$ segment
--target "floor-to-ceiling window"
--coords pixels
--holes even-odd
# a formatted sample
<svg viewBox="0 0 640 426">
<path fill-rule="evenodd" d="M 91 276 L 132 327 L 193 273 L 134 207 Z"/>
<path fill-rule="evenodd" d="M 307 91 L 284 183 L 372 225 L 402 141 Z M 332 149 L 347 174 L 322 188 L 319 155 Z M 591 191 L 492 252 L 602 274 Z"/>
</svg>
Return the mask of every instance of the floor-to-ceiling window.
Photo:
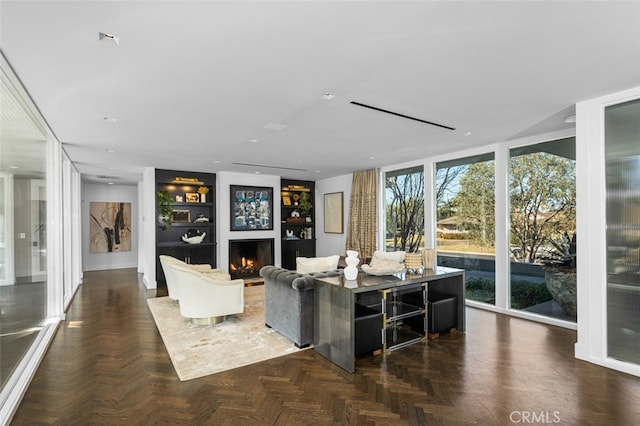
<svg viewBox="0 0 640 426">
<path fill-rule="evenodd" d="M 510 308 L 539 314 L 563 320 L 575 321 L 577 309 L 576 262 L 576 219 L 575 138 L 571 137 L 511 149 L 509 160 L 509 234 L 511 258 L 510 265 Z"/>
<path fill-rule="evenodd" d="M 437 240 L 437 265 L 465 269 L 466 293 L 467 299 L 495 305 L 495 176 L 494 153 L 490 153 L 436 163 L 435 189 Z"/>
<path fill-rule="evenodd" d="M 385 190 L 384 194 L 385 206 L 385 236 L 384 247 L 385 251 L 396 251 L 417 252 L 424 244 L 424 175 L 423 166 L 418 166 L 385 173 Z"/>
<path fill-rule="evenodd" d="M 48 146 L 47 137 L 25 107 L 22 100 L 16 93 L 9 79 L 2 73 L 0 88 L 0 160 L 0 276 L 0 373 L 0 381 L 3 388 L 43 327 L 47 314 L 47 207 L 47 152 Z"/>
</svg>

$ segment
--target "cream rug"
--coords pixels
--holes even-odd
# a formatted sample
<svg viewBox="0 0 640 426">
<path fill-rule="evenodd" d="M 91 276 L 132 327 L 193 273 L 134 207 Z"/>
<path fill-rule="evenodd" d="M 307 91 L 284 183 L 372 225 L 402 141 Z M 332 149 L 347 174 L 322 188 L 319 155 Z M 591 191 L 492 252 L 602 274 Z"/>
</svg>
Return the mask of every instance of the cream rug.
<svg viewBox="0 0 640 426">
<path fill-rule="evenodd" d="M 243 366 L 299 351 L 293 342 L 264 325 L 264 286 L 245 287 L 245 310 L 243 314 L 232 316 L 218 325 L 204 326 L 195 326 L 180 315 L 179 308 L 169 297 L 149 298 L 147 302 L 179 378 L 184 381 Z"/>
</svg>

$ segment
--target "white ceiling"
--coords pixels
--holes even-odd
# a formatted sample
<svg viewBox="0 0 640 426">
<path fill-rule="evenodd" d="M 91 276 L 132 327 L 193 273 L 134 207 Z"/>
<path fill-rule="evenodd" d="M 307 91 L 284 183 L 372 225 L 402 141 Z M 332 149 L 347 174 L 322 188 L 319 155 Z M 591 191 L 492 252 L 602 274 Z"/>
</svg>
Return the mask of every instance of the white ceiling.
<svg viewBox="0 0 640 426">
<path fill-rule="evenodd" d="M 315 180 L 363 169 L 399 163 L 572 126 L 563 122 L 578 101 L 640 85 L 640 2 L 504 2 L 409 2 L 389 1 L 227 2 L 1 1 L 0 39 L 2 51 L 85 179 L 100 182 L 96 175 L 120 177 L 123 183 L 139 181 L 144 166 L 212 172 L 223 171 L 254 172 Z M 355 101 L 456 128 L 449 130 L 356 106 L 349 102 Z M 120 37 L 119 46 L 109 39 L 99 41 L 99 31 Z M 271 122 L 287 125 L 277 132 L 263 127 Z M 331 101 L 320 98 L 326 92 L 336 95 Z M 234 163 L 258 164 L 270 167 L 238 165 Z"/>
</svg>

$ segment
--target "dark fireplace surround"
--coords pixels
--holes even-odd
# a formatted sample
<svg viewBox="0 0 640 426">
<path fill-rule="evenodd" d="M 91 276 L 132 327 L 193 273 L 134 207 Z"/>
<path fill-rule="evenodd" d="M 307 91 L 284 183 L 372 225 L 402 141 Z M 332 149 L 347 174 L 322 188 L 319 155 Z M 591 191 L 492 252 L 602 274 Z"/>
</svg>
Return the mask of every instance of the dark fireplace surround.
<svg viewBox="0 0 640 426">
<path fill-rule="evenodd" d="M 259 277 L 259 270 L 264 266 L 274 264 L 274 239 L 246 239 L 242 240 L 229 240 L 229 272 L 232 279 L 243 279 Z"/>
</svg>

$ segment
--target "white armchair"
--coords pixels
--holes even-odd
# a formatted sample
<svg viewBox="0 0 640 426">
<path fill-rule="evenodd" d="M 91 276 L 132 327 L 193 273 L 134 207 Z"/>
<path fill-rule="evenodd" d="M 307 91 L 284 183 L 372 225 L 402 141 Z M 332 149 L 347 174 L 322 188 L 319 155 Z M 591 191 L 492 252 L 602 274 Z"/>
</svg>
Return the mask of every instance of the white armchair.
<svg viewBox="0 0 640 426">
<path fill-rule="evenodd" d="M 244 309 L 244 283 L 243 279 L 230 280 L 220 279 L 214 274 L 200 272 L 190 268 L 177 265 L 171 265 L 174 275 L 180 287 L 180 312 L 183 317 L 190 319 L 192 323 L 199 325 L 216 324 L 225 320 L 228 315 L 243 313 Z"/>
<path fill-rule="evenodd" d="M 230 280 L 230 275 L 219 269 L 213 268 L 208 264 L 189 264 L 171 256 L 165 255 L 160 255 L 159 258 L 166 279 L 168 294 L 169 298 L 175 301 L 179 301 L 180 297 L 180 288 L 179 283 L 175 276 L 174 271 L 168 266 L 175 265 L 182 267 L 189 268 L 198 271 L 207 273 L 216 278 Z"/>
</svg>

